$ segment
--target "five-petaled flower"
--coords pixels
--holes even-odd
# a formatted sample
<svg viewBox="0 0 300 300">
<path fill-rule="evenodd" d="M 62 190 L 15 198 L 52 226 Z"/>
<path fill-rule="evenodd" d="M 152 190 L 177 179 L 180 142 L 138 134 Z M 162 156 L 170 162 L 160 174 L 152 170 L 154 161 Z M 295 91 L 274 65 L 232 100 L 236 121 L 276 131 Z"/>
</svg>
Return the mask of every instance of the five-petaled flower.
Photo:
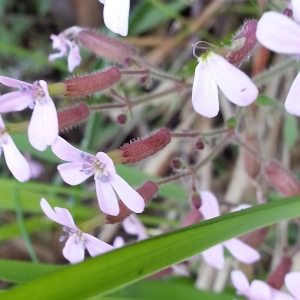
<svg viewBox="0 0 300 300">
<path fill-rule="evenodd" d="M 52 62 L 56 59 L 61 57 L 68 56 L 68 66 L 69 72 L 73 72 L 73 71 L 76 67 L 80 65 L 81 61 L 80 49 L 76 43 L 76 35 L 80 30 L 81 32 L 81 28 L 76 26 L 74 26 L 57 35 L 51 34 L 50 38 L 52 39 L 52 45 L 53 49 L 55 49 L 59 51 L 58 53 L 50 54 L 49 57 L 49 61 Z"/>
<path fill-rule="evenodd" d="M 291 1 L 293 10 L 294 21 L 287 16 L 276 12 L 265 12 L 258 23 L 256 35 L 259 42 L 267 48 L 275 52 L 285 54 L 300 55 L 300 42 L 299 38 L 300 34 L 300 1 L 298 0 Z M 300 116 L 300 104 L 299 100 L 300 86 L 300 72 L 295 79 L 288 93 L 285 103 L 285 109 L 291 114 L 298 116 Z"/>
<path fill-rule="evenodd" d="M 236 289 L 239 295 L 242 295 L 246 297 L 250 300 L 300 300 L 299 296 L 300 290 L 299 286 L 300 278 L 300 273 L 298 272 L 290 273 L 285 276 L 285 282 L 288 289 L 294 297 L 275 289 L 263 281 L 259 280 L 254 280 L 250 285 L 244 273 L 238 270 L 236 270 L 231 272 L 231 280 L 233 285 Z"/>
<path fill-rule="evenodd" d="M 212 52 L 206 52 L 198 58 L 198 64 L 195 70 L 195 74 L 192 92 L 192 103 L 195 110 L 199 114 L 209 118 L 215 117 L 219 111 L 218 86 L 227 98 L 233 103 L 239 106 L 246 106 L 255 101 L 258 95 L 258 89 L 248 76 L 228 62 L 224 57 Z"/>
<path fill-rule="evenodd" d="M 110 215 L 118 215 L 120 211 L 117 198 L 115 192 L 116 192 L 124 204 L 131 210 L 137 213 L 141 213 L 145 207 L 145 203 L 141 195 L 136 191 L 123 179 L 117 174 L 113 162 L 109 156 L 102 152 L 98 152 L 95 156 L 77 149 L 72 146 L 59 136 L 56 141 L 52 146 L 52 151 L 61 159 L 70 162 L 58 165 L 58 170 L 65 182 L 71 185 L 77 185 L 93 175 L 96 183 L 96 191 L 100 208 L 104 212 Z"/>
<path fill-rule="evenodd" d="M 126 36 L 128 33 L 128 23 L 130 4 L 130 0 L 100 0 L 101 3 L 104 4 L 103 15 L 104 22 L 107 28 L 111 29 L 110 30 L 123 36 Z"/>
<path fill-rule="evenodd" d="M 5 158 L 8 167 L 9 169 L 17 180 L 21 182 L 24 182 L 30 179 L 30 169 L 28 163 L 24 157 L 19 151 L 13 141 L 9 134 L 6 132 L 4 123 L 1 117 L 0 115 L 0 156 L 3 150 Z"/>
<path fill-rule="evenodd" d="M 0 76 L 0 83 L 13 88 L 17 88 L 20 90 L 0 96 L 0 113 L 6 113 L 14 111 L 21 111 L 28 107 L 33 108 L 33 112 L 28 129 L 28 138 L 33 147 L 40 151 L 44 151 L 48 145 L 51 145 L 56 139 L 58 135 L 58 121 L 56 109 L 52 99 L 49 95 L 46 81 L 41 80 L 33 84 L 2 76 Z"/>
<path fill-rule="evenodd" d="M 70 213 L 67 209 L 63 208 L 55 207 L 53 210 L 47 201 L 43 197 L 40 202 L 41 207 L 47 217 L 56 222 L 64 226 L 63 230 L 67 233 L 65 234 L 67 235 L 61 236 L 60 241 L 64 241 L 67 240 L 64 248 L 63 249 L 63 253 L 64 257 L 72 263 L 76 263 L 80 262 L 84 260 L 84 253 L 86 248 L 92 257 L 96 256 L 103 253 L 114 249 L 114 247 L 104 242 L 89 234 L 83 232 L 76 226 Z"/>
<path fill-rule="evenodd" d="M 248 245 L 238 239 L 234 238 L 227 241 L 212 247 L 202 252 L 203 257 L 206 262 L 212 266 L 218 269 L 222 269 L 224 262 L 223 246 L 225 246 L 234 257 L 238 260 L 244 263 L 249 264 L 253 263 L 260 259 L 260 254 L 254 249 Z M 207 191 L 200 191 L 201 201 L 202 199 L 202 204 L 199 209 L 201 213 L 206 220 L 216 217 L 220 215 L 220 211 L 218 202 L 215 196 L 211 192 Z M 235 210 L 250 207 L 246 205 L 242 205 L 238 207 Z"/>
</svg>

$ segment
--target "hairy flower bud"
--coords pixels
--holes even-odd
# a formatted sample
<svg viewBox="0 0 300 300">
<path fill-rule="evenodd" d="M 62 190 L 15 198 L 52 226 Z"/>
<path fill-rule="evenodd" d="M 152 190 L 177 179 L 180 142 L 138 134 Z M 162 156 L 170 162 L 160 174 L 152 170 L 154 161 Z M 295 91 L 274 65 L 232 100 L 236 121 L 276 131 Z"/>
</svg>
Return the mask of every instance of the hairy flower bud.
<svg viewBox="0 0 300 300">
<path fill-rule="evenodd" d="M 265 165 L 264 169 L 265 173 L 271 182 L 274 186 L 283 196 L 288 197 L 294 196 L 300 194 L 300 183 L 295 179 L 291 173 L 278 163 L 276 161 L 272 161 Z"/>
<path fill-rule="evenodd" d="M 64 95 L 72 97 L 81 97 L 90 95 L 96 93 L 105 89 L 111 86 L 119 81 L 121 77 L 121 73 L 117 67 L 111 67 L 105 71 L 85 76 L 80 76 L 67 79 L 64 82 L 66 86 L 66 91 Z"/>
<path fill-rule="evenodd" d="M 283 256 L 280 261 L 278 265 L 275 269 L 269 276 L 266 281 L 268 284 L 274 288 L 280 290 L 284 283 L 284 278 L 286 274 L 290 271 L 292 263 L 292 259 L 288 256 Z"/>
<path fill-rule="evenodd" d="M 199 140 L 198 138 L 195 144 L 195 149 L 198 150 L 203 150 L 205 146 L 203 139 L 199 138 Z"/>
<path fill-rule="evenodd" d="M 142 140 L 134 142 L 130 144 L 125 145 L 119 148 L 122 156 L 122 163 L 135 163 L 140 161 L 156 153 L 170 143 L 171 139 L 171 135 L 169 131 L 165 128 L 161 129 L 151 136 Z"/>
<path fill-rule="evenodd" d="M 229 47 L 230 52 L 226 55 L 226 59 L 231 63 L 236 65 L 240 65 L 244 60 L 248 59 L 257 43 L 256 35 L 257 21 L 255 20 L 247 20 L 238 31 L 236 35 L 233 39 L 231 44 Z"/>
<path fill-rule="evenodd" d="M 251 153 L 244 148 L 243 148 L 242 152 L 245 170 L 250 178 L 255 179 L 258 174 L 259 174 L 261 165 L 258 159 Z M 249 134 L 245 134 L 245 142 L 249 148 L 250 148 L 259 153 L 259 147 L 257 137 L 256 135 Z"/>
<path fill-rule="evenodd" d="M 120 41 L 91 30 L 86 29 L 79 32 L 77 36 L 78 39 L 84 47 L 92 51 L 97 55 L 110 60 L 117 62 L 121 64 L 126 64 L 126 59 L 134 56 L 135 52 L 134 48 L 133 48 L 126 44 Z"/>
<path fill-rule="evenodd" d="M 196 210 L 197 210 L 201 207 L 202 201 L 199 193 L 197 193 L 199 192 L 195 190 L 193 191 L 192 192 L 191 197 L 191 201 L 192 207 Z"/>
<path fill-rule="evenodd" d="M 146 203 L 148 202 L 155 197 L 158 192 L 158 188 L 157 184 L 151 181 L 147 181 L 143 186 L 137 189 L 137 192 L 141 195 L 145 202 Z M 106 221 L 111 224 L 118 223 L 122 221 L 129 216 L 132 212 L 122 201 L 119 201 L 120 212 L 118 216 L 114 216 L 108 215 L 106 217 Z"/>
<path fill-rule="evenodd" d="M 81 103 L 73 107 L 69 108 L 68 108 L 58 112 L 58 118 L 59 130 L 65 130 L 70 128 L 84 121 L 89 117 L 90 113 L 89 108 L 83 103 Z"/>
</svg>

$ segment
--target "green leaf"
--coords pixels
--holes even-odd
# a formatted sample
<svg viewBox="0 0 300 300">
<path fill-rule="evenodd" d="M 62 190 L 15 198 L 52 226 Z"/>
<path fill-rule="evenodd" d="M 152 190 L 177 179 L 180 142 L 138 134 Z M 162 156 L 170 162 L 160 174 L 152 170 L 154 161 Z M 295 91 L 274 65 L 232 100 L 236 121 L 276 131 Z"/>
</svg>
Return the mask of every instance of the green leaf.
<svg viewBox="0 0 300 300">
<path fill-rule="evenodd" d="M 295 116 L 288 114 L 286 114 L 284 122 L 284 126 L 283 130 L 284 136 L 284 140 L 287 145 L 289 149 L 292 149 L 294 146 L 297 140 L 299 133 L 298 135 L 298 130 L 297 119 Z"/>
<path fill-rule="evenodd" d="M 278 103 L 279 102 L 274 99 L 264 94 L 260 94 L 256 100 L 255 103 L 260 106 L 274 106 L 278 104 Z"/>
<path fill-rule="evenodd" d="M 60 270 L 14 288 L 2 296 L 2 300 L 17 299 L 41 299 L 46 300 L 73 299 L 84 299 L 107 293 L 127 285 L 167 267 L 184 260 L 222 242 L 255 229 L 269 225 L 281 220 L 300 216 L 300 196 L 282 199 L 265 204 L 259 205 L 240 211 L 231 213 L 168 233 L 117 249 L 94 258 L 88 259 L 82 263 L 66 267 Z M 0 279 L 5 268 L 0 265 Z"/>
</svg>

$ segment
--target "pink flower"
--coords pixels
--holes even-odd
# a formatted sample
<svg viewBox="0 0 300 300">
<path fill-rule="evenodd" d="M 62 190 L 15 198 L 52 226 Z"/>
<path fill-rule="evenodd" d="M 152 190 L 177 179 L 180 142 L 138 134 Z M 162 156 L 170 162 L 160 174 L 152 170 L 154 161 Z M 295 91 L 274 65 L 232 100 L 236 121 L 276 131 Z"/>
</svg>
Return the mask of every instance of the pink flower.
<svg viewBox="0 0 300 300">
<path fill-rule="evenodd" d="M 130 4 L 130 0 L 100 0 L 101 3 L 104 4 L 103 16 L 104 22 L 107 28 L 114 32 L 119 34 L 125 37 L 128 33 L 128 23 Z"/>
<path fill-rule="evenodd" d="M 79 150 L 73 147 L 62 138 L 58 137 L 56 141 L 52 146 L 52 151 L 60 158 L 69 162 L 58 166 L 58 169 L 64 181 L 71 185 L 77 185 L 93 175 L 96 183 L 96 191 L 100 208 L 104 212 L 110 215 L 117 216 L 120 211 L 116 194 L 116 192 L 125 205 L 134 212 L 141 213 L 144 209 L 145 203 L 141 195 L 137 192 L 124 180 L 117 174 L 113 162 L 109 156 L 102 152 L 98 152 L 95 156 Z"/>
<path fill-rule="evenodd" d="M 294 21 L 285 15 L 275 12 L 270 12 L 264 13 L 258 23 L 256 35 L 258 40 L 262 45 L 271 50 L 278 53 L 300 55 L 300 42 L 299 38 L 300 34 L 300 4 L 299 0 L 293 0 L 292 2 Z M 299 73 L 293 83 L 287 96 L 285 103 L 286 110 L 291 114 L 300 116 L 300 103 L 298 98 L 300 91 L 300 73 Z"/>
<path fill-rule="evenodd" d="M 145 227 L 135 214 L 131 214 L 130 216 L 123 220 L 122 224 L 124 229 L 126 233 L 133 235 L 137 235 L 137 239 L 138 241 L 141 240 L 148 238 L 148 235 L 146 231 Z"/>
<path fill-rule="evenodd" d="M 48 92 L 46 81 L 41 80 L 33 84 L 2 76 L 0 76 L 0 82 L 7 86 L 20 89 L 17 91 L 5 94 L 0 97 L 0 112 L 5 113 L 13 111 L 21 111 L 28 107 L 33 108 L 33 113 L 28 129 L 28 134 L 29 140 L 33 147 L 40 151 L 44 151 L 48 145 L 50 145 L 54 142 L 58 135 L 58 120 L 55 106 Z"/>
<path fill-rule="evenodd" d="M 202 253 L 204 260 L 209 264 L 218 269 L 222 268 L 224 264 L 223 246 L 225 246 L 234 257 L 238 260 L 244 263 L 249 264 L 253 263 L 260 259 L 260 254 L 254 249 L 238 239 L 234 238 L 221 244 L 212 247 L 206 250 Z M 220 215 L 219 205 L 217 200 L 215 196 L 211 192 L 207 191 L 201 191 L 200 193 L 202 204 L 199 209 L 201 213 L 206 220 L 216 217 Z M 242 205 L 237 208 L 238 209 L 245 208 L 249 206 Z"/>
<path fill-rule="evenodd" d="M 250 285 L 244 273 L 238 270 L 236 270 L 231 272 L 231 280 L 233 285 L 237 290 L 238 294 L 242 295 L 246 297 L 250 300 L 295 300 L 294 298 L 284 293 L 273 288 L 266 283 L 260 280 L 254 280 Z"/>
<path fill-rule="evenodd" d="M 72 263 L 80 262 L 84 260 L 84 253 L 86 248 L 91 256 L 96 256 L 103 253 L 115 248 L 89 234 L 83 232 L 76 226 L 70 213 L 67 209 L 56 207 L 52 209 L 47 201 L 43 197 L 40 202 L 41 207 L 47 217 L 56 222 L 64 226 L 63 230 L 68 234 L 60 238 L 60 241 L 64 241 L 67 240 L 64 248 L 63 249 L 63 253 L 64 257 Z"/>
<path fill-rule="evenodd" d="M 227 98 L 233 103 L 239 106 L 246 106 L 255 101 L 258 95 L 258 89 L 247 75 L 232 65 L 225 59 L 221 56 L 212 52 L 208 52 L 198 58 L 198 64 L 196 68 L 192 92 L 192 103 L 195 110 L 199 114 L 209 118 L 215 117 L 219 111 L 218 86 Z"/>
<path fill-rule="evenodd" d="M 295 300 L 300 300 L 300 272 L 290 272 L 292 273 L 288 273 L 285 277 L 285 283 L 290 293 L 294 296 Z"/>
<path fill-rule="evenodd" d="M 9 134 L 5 131 L 5 125 L 0 115 L 0 156 L 3 150 L 5 158 L 8 167 L 11 172 L 16 179 L 21 182 L 24 182 L 30 179 L 30 169 L 28 164 L 26 160 L 19 151 L 13 141 Z"/>
<path fill-rule="evenodd" d="M 74 26 L 62 32 L 58 35 L 51 34 L 50 38 L 52 39 L 52 45 L 53 49 L 55 49 L 59 51 L 58 53 L 50 54 L 49 57 L 49 61 L 52 62 L 56 59 L 61 57 L 68 56 L 68 68 L 70 72 L 74 72 L 73 71 L 76 67 L 80 65 L 81 61 L 80 49 L 79 48 L 75 41 L 76 40 L 76 36 L 79 31 L 81 31 L 81 27 Z"/>
</svg>

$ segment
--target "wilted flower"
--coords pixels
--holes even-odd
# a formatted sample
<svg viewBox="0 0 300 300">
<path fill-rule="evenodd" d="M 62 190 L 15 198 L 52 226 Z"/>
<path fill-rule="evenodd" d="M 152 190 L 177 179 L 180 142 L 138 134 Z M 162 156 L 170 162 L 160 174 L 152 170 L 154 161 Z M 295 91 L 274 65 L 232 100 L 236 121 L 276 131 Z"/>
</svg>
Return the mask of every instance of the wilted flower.
<svg viewBox="0 0 300 300">
<path fill-rule="evenodd" d="M 80 50 L 76 42 L 76 36 L 78 32 L 82 30 L 80 27 L 74 26 L 57 35 L 51 34 L 50 38 L 52 39 L 52 45 L 53 49 L 55 49 L 59 51 L 58 53 L 50 54 L 49 57 L 49 61 L 52 62 L 56 59 L 61 57 L 68 56 L 68 68 L 70 72 L 74 72 L 72 71 L 81 63 L 81 59 Z"/>
<path fill-rule="evenodd" d="M 58 166 L 58 170 L 65 182 L 71 185 L 77 185 L 93 175 L 96 183 L 96 191 L 100 208 L 105 213 L 115 216 L 119 214 L 120 210 L 116 193 L 117 193 L 123 203 L 133 212 L 140 213 L 144 210 L 145 203 L 141 195 L 136 191 L 123 179 L 117 174 L 113 162 L 109 156 L 102 152 L 98 152 L 95 156 L 77 149 L 72 146 L 59 136 L 56 141 L 52 146 L 52 151 L 60 158 L 69 162 Z"/>
<path fill-rule="evenodd" d="M 0 76 L 0 82 L 7 86 L 20 89 L 17 91 L 9 93 L 0 96 L 0 112 L 4 113 L 23 110 L 28 107 L 33 109 L 33 113 L 28 128 L 28 134 L 29 140 L 33 147 L 40 151 L 44 151 L 48 145 L 51 145 L 56 139 L 58 135 L 58 122 L 56 108 L 49 94 L 46 81 L 41 80 L 33 84 L 2 76 Z"/>
<path fill-rule="evenodd" d="M 67 233 L 65 236 L 61 236 L 60 241 L 66 241 L 65 247 L 63 249 L 63 253 L 64 257 L 72 263 L 80 262 L 84 260 L 84 254 L 86 248 L 91 256 L 96 256 L 103 253 L 115 249 L 112 246 L 100 240 L 89 234 L 83 232 L 76 226 L 70 213 L 67 209 L 63 208 L 55 207 L 53 210 L 47 201 L 43 197 L 40 202 L 41 207 L 47 217 L 56 222 L 64 226 L 63 230 Z"/>
<path fill-rule="evenodd" d="M 216 268 L 220 269 L 224 266 L 224 261 L 223 246 L 225 246 L 234 257 L 238 260 L 244 263 L 249 264 L 253 263 L 260 259 L 260 254 L 254 249 L 248 245 L 238 239 L 234 238 L 227 241 L 212 247 L 202 252 L 203 257 L 206 262 Z M 206 220 L 216 217 L 220 215 L 219 205 L 217 200 L 215 196 L 211 192 L 207 191 L 200 191 L 200 196 L 202 201 L 202 205 L 199 209 L 201 213 Z M 246 205 L 242 205 L 238 207 L 235 210 L 250 207 Z"/>
<path fill-rule="evenodd" d="M 198 64 L 195 70 L 195 74 L 192 92 L 192 103 L 195 111 L 201 115 L 211 118 L 216 116 L 219 111 L 219 107 L 218 86 L 227 98 L 233 103 L 239 106 L 246 106 L 255 101 L 258 95 L 258 89 L 247 75 L 232 65 L 224 57 L 212 52 L 208 52 L 198 58 Z"/>
<path fill-rule="evenodd" d="M 24 182 L 30 179 L 30 169 L 28 164 L 26 160 L 19 151 L 13 141 L 9 134 L 5 131 L 5 125 L 0 115 L 0 155 L 4 152 L 5 159 L 8 167 L 11 172 L 16 179 L 21 182 Z"/>
<path fill-rule="evenodd" d="M 104 22 L 107 28 L 111 29 L 110 30 L 123 36 L 126 36 L 128 33 L 128 23 L 130 4 L 130 0 L 100 0 L 101 3 L 104 4 L 103 16 Z"/>
<path fill-rule="evenodd" d="M 256 35 L 258 40 L 262 45 L 271 50 L 278 53 L 300 55 L 300 42 L 299 38 L 300 34 L 300 9 L 299 0 L 291 0 L 293 11 L 294 21 L 287 16 L 276 12 L 265 12 L 258 23 Z M 291 114 L 300 116 L 300 107 L 298 99 L 300 88 L 300 72 L 294 81 L 286 98 L 285 105 L 286 110 Z"/>
<path fill-rule="evenodd" d="M 263 281 L 259 280 L 254 280 L 250 285 L 244 273 L 238 270 L 236 270 L 231 272 L 231 279 L 233 286 L 237 289 L 238 294 L 242 295 L 246 297 L 250 300 L 296 300 L 287 294 L 277 290 L 273 288 Z M 299 277 L 297 283 L 299 286 Z M 288 276 L 289 274 L 285 275 Z"/>
</svg>

